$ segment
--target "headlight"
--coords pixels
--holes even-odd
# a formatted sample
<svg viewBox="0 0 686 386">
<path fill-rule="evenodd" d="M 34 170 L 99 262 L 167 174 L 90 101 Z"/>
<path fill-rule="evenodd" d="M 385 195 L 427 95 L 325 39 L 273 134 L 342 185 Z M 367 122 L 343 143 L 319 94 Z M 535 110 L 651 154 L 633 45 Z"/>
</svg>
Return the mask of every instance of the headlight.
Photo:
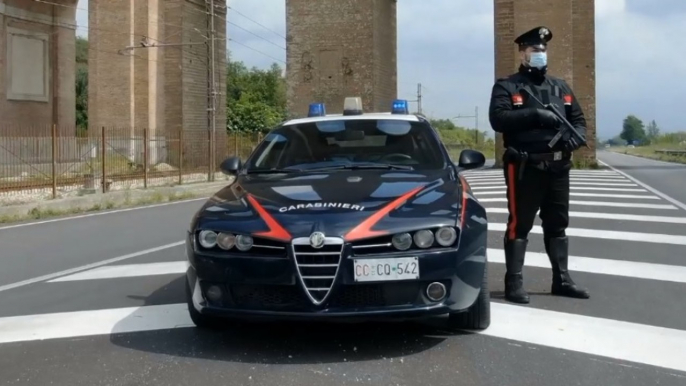
<svg viewBox="0 0 686 386">
<path fill-rule="evenodd" d="M 246 251 L 253 247 L 253 239 L 251 236 L 243 235 L 238 235 L 236 238 L 236 246 L 239 250 L 244 251 Z"/>
<path fill-rule="evenodd" d="M 446 247 L 451 245 L 455 242 L 457 237 L 457 233 L 455 229 L 451 227 L 443 227 L 438 229 L 436 233 L 436 241 L 442 246 Z"/>
<path fill-rule="evenodd" d="M 213 231 L 209 230 L 204 230 L 200 232 L 198 236 L 198 240 L 201 246 L 205 248 L 210 249 L 214 247 L 217 243 L 217 238 L 218 234 Z"/>
<path fill-rule="evenodd" d="M 406 250 L 410 248 L 412 244 L 412 236 L 408 233 L 404 233 L 400 234 L 397 234 L 393 236 L 392 240 L 392 244 L 396 249 L 401 250 Z"/>
<path fill-rule="evenodd" d="M 225 250 L 230 250 L 236 243 L 236 237 L 234 234 L 228 233 L 223 233 L 223 232 L 218 234 L 217 239 L 217 245 L 221 248 Z"/>
<path fill-rule="evenodd" d="M 414 241 L 416 245 L 420 248 L 428 248 L 432 246 L 434 241 L 434 233 L 429 230 L 420 230 L 414 234 Z"/>
</svg>

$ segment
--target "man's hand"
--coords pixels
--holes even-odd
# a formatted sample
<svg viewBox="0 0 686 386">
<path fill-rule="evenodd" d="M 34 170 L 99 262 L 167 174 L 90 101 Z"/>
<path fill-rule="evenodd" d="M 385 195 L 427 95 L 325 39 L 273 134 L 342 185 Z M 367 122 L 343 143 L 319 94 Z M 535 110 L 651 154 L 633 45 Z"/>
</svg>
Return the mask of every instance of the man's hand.
<svg viewBox="0 0 686 386">
<path fill-rule="evenodd" d="M 565 150 L 572 152 L 580 148 L 581 146 L 574 137 L 570 137 L 570 138 L 564 145 Z"/>
<path fill-rule="evenodd" d="M 550 110 L 538 108 L 537 111 L 539 121 L 541 125 L 545 128 L 553 129 L 557 129 L 562 124 L 562 120 Z"/>
</svg>

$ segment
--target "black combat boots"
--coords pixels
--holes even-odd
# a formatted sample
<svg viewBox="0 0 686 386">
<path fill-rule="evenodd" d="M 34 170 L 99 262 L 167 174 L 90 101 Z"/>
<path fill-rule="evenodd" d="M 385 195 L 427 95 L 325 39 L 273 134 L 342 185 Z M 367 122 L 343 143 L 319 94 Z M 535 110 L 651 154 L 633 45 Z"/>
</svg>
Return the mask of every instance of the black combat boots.
<svg viewBox="0 0 686 386">
<path fill-rule="evenodd" d="M 553 275 L 551 291 L 552 294 L 566 297 L 586 299 L 591 297 L 587 290 L 576 285 L 573 281 L 568 271 L 568 237 L 560 237 L 558 238 L 545 238 L 545 247 L 552 266 Z"/>
<path fill-rule="evenodd" d="M 505 298 L 511 302 L 524 304 L 529 303 L 530 299 L 528 294 L 523 288 L 523 272 L 524 261 L 528 240 L 524 239 L 517 239 L 513 240 L 505 240 L 505 254 L 506 264 L 505 287 Z"/>
</svg>

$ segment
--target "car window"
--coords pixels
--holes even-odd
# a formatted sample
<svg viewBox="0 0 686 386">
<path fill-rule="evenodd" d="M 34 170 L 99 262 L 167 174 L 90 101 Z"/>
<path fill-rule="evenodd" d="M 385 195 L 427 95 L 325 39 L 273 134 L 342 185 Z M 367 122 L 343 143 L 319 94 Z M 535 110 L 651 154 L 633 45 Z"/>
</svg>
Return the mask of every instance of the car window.
<svg viewBox="0 0 686 386">
<path fill-rule="evenodd" d="M 446 163 L 437 138 L 428 124 L 401 120 L 365 119 L 361 120 L 335 120 L 282 126 L 269 133 L 247 162 L 247 169 L 304 169 L 325 167 L 329 165 L 381 164 L 406 165 L 416 169 L 442 169 Z"/>
</svg>

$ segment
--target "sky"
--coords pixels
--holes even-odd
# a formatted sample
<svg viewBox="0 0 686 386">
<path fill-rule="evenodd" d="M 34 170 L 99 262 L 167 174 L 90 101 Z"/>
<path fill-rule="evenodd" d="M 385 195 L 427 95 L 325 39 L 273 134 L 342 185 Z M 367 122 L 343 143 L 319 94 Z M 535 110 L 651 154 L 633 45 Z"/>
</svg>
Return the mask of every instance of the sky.
<svg viewBox="0 0 686 386">
<path fill-rule="evenodd" d="M 596 125 L 599 137 L 606 139 L 620 133 L 623 119 L 630 114 L 638 116 L 646 125 L 654 119 L 663 132 L 686 130 L 686 122 L 682 119 L 686 98 L 686 0 L 596 0 Z M 398 98 L 416 100 L 418 82 L 422 84 L 422 102 L 424 113 L 434 118 L 450 119 L 459 115 L 473 116 L 477 107 L 479 129 L 493 134 L 488 119 L 489 98 L 494 79 L 494 61 L 493 0 L 402 0 L 398 4 Z M 232 41 L 227 42 L 234 60 L 242 61 L 249 66 L 265 68 L 275 62 L 285 67 L 285 0 L 228 0 L 229 11 L 227 29 Z M 88 0 L 79 0 L 77 15 L 78 35 L 86 33 Z M 453 120 L 458 125 L 473 128 L 475 118 L 457 118 Z"/>
</svg>

